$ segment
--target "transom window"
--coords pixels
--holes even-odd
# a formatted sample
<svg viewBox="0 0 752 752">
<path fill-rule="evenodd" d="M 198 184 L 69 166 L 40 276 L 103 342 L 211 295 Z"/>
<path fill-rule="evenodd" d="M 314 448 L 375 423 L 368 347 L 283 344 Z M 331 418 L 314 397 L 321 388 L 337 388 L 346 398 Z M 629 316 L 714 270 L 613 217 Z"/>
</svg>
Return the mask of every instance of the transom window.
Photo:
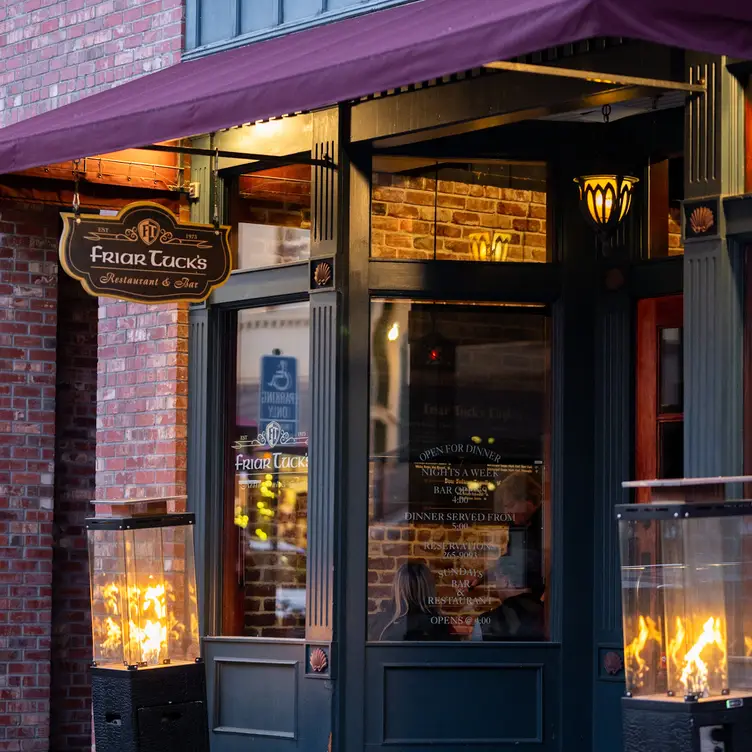
<svg viewBox="0 0 752 752">
<path fill-rule="evenodd" d="M 185 49 L 189 53 L 207 48 L 207 52 L 222 48 L 237 46 L 255 40 L 299 30 L 303 28 L 405 3 L 410 0 L 186 0 L 186 36 Z"/>
</svg>

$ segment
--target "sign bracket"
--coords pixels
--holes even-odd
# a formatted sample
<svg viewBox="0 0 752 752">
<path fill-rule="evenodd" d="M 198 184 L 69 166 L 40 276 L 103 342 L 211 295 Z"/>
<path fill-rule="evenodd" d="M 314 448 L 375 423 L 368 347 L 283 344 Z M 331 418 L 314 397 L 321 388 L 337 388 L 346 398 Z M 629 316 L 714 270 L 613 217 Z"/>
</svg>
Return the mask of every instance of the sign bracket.
<svg viewBox="0 0 752 752">
<path fill-rule="evenodd" d="M 243 152 L 227 151 L 194 147 L 175 146 L 169 145 L 153 144 L 140 147 L 139 148 L 145 150 L 196 156 L 216 157 L 231 159 L 240 159 L 250 161 L 264 161 L 272 166 L 303 165 L 317 166 L 335 170 L 339 168 L 331 157 L 325 156 L 321 158 L 286 157 Z"/>
</svg>

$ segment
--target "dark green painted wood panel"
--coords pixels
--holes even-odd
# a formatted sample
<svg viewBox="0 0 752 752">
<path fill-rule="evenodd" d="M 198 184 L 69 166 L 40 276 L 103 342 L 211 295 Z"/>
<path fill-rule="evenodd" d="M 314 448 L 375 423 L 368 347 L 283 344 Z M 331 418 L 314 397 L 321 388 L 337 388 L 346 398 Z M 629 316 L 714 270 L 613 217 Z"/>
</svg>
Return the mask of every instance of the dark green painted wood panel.
<svg viewBox="0 0 752 752">
<path fill-rule="evenodd" d="M 196 523 L 194 531 L 196 551 L 197 585 L 199 596 L 199 624 L 200 634 L 206 634 L 207 618 L 205 606 L 207 602 L 206 551 L 207 513 L 207 432 L 198 428 L 207 425 L 208 411 L 208 324 L 209 310 L 205 307 L 190 310 L 189 321 L 188 388 L 188 437 L 187 442 L 189 471 L 187 477 L 188 510 L 196 515 Z"/>
<path fill-rule="evenodd" d="M 338 485 L 337 480 L 339 442 L 338 419 L 338 373 L 340 365 L 339 348 L 339 316 L 336 291 L 311 295 L 311 321 L 310 390 L 312 402 L 312 428 L 309 446 L 308 543 L 308 565 L 306 595 L 306 635 L 309 640 L 331 640 L 333 628 L 335 532 L 335 504 Z"/>
<path fill-rule="evenodd" d="M 593 609 L 594 613 L 593 636 L 594 685 L 593 696 L 593 750 L 620 749 L 622 745 L 621 730 L 621 698 L 625 690 L 623 674 L 610 675 L 603 665 L 605 656 L 612 651 L 621 654 L 622 639 L 617 528 L 613 505 L 628 502 L 628 495 L 621 486 L 622 482 L 631 478 L 631 448 L 633 444 L 633 419 L 632 302 L 626 292 L 601 293 L 596 309 L 595 346 L 595 407 L 594 472 L 595 476 L 594 503 Z"/>
<path fill-rule="evenodd" d="M 684 309 L 685 419 L 684 423 L 685 461 L 685 474 L 689 477 L 742 474 L 743 382 L 742 377 L 743 301 L 742 250 L 735 242 L 721 239 L 686 242 L 685 248 Z"/>
</svg>

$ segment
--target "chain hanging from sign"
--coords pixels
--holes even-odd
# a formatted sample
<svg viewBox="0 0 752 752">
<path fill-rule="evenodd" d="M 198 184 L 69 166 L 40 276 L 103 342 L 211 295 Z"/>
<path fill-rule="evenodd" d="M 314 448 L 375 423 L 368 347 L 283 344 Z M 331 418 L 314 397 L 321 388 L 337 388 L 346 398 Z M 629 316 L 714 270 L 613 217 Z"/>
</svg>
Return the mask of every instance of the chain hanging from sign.
<svg viewBox="0 0 752 752">
<path fill-rule="evenodd" d="M 172 212 L 157 203 L 141 202 L 129 204 L 114 217 L 79 213 L 78 189 L 75 185 L 73 213 L 62 213 L 64 227 L 59 246 L 60 262 L 67 273 L 80 281 L 88 294 L 150 304 L 159 304 L 171 302 L 201 302 L 228 279 L 232 268 L 228 226 L 182 223 Z"/>
</svg>

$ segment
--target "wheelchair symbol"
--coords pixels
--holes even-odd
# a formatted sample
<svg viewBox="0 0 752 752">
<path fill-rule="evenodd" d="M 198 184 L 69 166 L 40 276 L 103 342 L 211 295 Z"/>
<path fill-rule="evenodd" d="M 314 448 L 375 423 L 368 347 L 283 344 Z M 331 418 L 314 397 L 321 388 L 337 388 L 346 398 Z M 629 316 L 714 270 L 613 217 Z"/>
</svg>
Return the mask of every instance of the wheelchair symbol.
<svg viewBox="0 0 752 752">
<path fill-rule="evenodd" d="M 291 385 L 291 376 L 287 369 L 287 361 L 280 361 L 276 371 L 267 385 L 279 391 L 287 391 Z"/>
</svg>

